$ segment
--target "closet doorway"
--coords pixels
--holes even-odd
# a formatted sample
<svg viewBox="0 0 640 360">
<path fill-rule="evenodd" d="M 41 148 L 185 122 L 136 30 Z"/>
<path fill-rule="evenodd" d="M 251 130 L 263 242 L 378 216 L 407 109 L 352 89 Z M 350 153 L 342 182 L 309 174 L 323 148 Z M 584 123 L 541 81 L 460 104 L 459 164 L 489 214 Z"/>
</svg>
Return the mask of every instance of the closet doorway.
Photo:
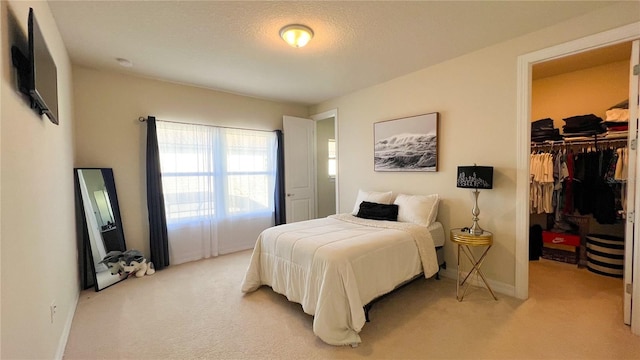
<svg viewBox="0 0 640 360">
<path fill-rule="evenodd" d="M 531 105 L 531 169 L 537 169 L 532 187 L 530 214 L 530 259 L 549 259 L 577 266 L 581 270 L 587 270 L 598 275 L 584 276 L 585 280 L 607 275 L 609 281 L 601 279 L 610 288 L 623 288 L 624 254 L 626 223 L 628 136 L 628 103 L 630 84 L 629 72 L 632 49 L 632 42 L 624 42 L 536 64 L 532 68 Z M 584 285 L 595 286 L 593 292 L 600 291 L 595 280 Z M 565 265 L 568 271 L 576 266 Z M 623 296 L 621 291 L 614 296 Z"/>
<path fill-rule="evenodd" d="M 338 126 L 337 109 L 310 116 L 315 121 L 316 125 L 316 209 L 317 218 L 321 218 L 338 213 L 338 138 Z"/>
<path fill-rule="evenodd" d="M 558 59 L 556 65 L 563 62 L 570 64 L 572 56 L 588 55 L 585 51 L 630 42 L 640 37 L 638 23 L 620 28 L 519 57 L 518 92 L 518 166 L 517 195 L 519 205 L 516 216 L 517 235 L 516 248 L 516 270 L 515 295 L 520 298 L 527 298 L 529 289 L 529 263 L 528 259 L 529 249 L 529 226 L 530 222 L 529 193 L 529 165 L 531 145 L 531 121 L 537 119 L 532 98 L 532 69 L 540 71 L 546 71 L 554 65 L 550 60 Z M 633 332 L 640 335 L 640 311 L 631 314 L 629 305 L 629 312 Z M 636 92 L 626 96 L 631 100 L 630 108 L 633 113 L 632 118 L 637 118 L 637 83 L 635 83 Z M 633 181 L 628 194 L 631 212 L 638 200 L 633 193 L 638 185 Z M 638 44 L 633 44 L 633 50 L 632 63 L 637 63 L 639 57 L 638 52 Z M 627 250 L 628 256 L 625 258 L 633 263 L 633 259 L 639 259 L 637 248 L 635 253 Z M 634 233 L 637 240 L 638 230 L 631 225 L 630 235 L 630 241 L 633 241 Z M 640 292 L 638 284 L 634 284 L 631 291 L 635 296 Z M 635 171 L 636 161 L 635 156 L 631 162 L 631 168 Z M 631 217 L 638 223 L 638 217 L 637 213 Z M 586 111 L 575 111 L 576 116 Z M 638 268 L 633 269 L 637 279 Z M 614 100 L 607 108 L 617 104 Z M 629 233 L 628 226 L 623 232 Z M 623 293 L 623 285 L 619 292 Z M 632 130 L 635 131 L 635 123 Z M 629 293 L 629 304 L 631 296 Z"/>
</svg>

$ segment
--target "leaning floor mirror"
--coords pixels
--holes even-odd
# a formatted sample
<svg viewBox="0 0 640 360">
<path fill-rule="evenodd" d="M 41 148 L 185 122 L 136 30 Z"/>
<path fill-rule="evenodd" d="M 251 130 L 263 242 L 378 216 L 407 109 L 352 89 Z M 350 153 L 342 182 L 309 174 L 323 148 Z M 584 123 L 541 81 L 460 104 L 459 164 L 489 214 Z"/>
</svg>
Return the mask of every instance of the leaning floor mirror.
<svg viewBox="0 0 640 360">
<path fill-rule="evenodd" d="M 126 247 L 112 168 L 75 168 L 74 173 L 76 192 L 76 218 L 78 239 L 79 261 L 82 289 L 93 287 L 98 291 L 126 279 L 126 274 L 117 274 L 113 275 L 106 265 L 100 262 L 109 251 L 125 251 Z"/>
</svg>

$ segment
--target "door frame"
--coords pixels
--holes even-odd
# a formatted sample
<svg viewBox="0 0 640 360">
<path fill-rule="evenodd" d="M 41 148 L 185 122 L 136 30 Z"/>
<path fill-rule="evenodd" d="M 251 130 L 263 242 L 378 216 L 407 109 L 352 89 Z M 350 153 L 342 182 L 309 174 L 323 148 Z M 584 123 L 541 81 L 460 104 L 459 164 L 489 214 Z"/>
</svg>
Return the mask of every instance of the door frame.
<svg viewBox="0 0 640 360">
<path fill-rule="evenodd" d="M 339 177 L 340 173 L 339 168 L 339 157 L 338 120 L 338 109 L 336 108 L 316 114 L 310 116 L 311 119 L 317 122 L 318 121 L 334 117 L 334 137 L 336 144 L 336 165 L 335 188 L 335 192 L 336 214 L 340 213 L 339 212 Z M 316 207 L 317 205 L 317 185 L 316 183 Z"/>
<path fill-rule="evenodd" d="M 516 171 L 517 175 L 516 188 L 516 199 L 515 290 L 515 296 L 520 299 L 527 299 L 529 288 L 529 256 L 528 252 L 529 206 L 529 169 L 531 92 L 531 69 L 534 64 L 579 53 L 585 51 L 630 41 L 640 38 L 640 21 L 631 24 L 530 53 L 518 57 L 517 72 L 517 112 L 516 137 L 517 154 Z M 632 316 L 632 332 L 640 335 L 640 311 L 636 311 Z M 633 272 L 635 279 L 640 279 L 640 259 L 637 252 L 633 259 L 635 264 Z M 640 299 L 640 281 L 634 281 L 632 294 L 635 299 Z M 640 212 L 635 211 L 635 223 L 639 225 L 640 217 Z M 639 226 L 636 226 L 635 237 L 637 243 Z"/>
<path fill-rule="evenodd" d="M 625 228 L 625 259 L 632 259 L 635 261 L 630 264 L 627 260 L 624 263 L 624 270 L 623 279 L 625 288 L 623 302 L 624 308 L 623 314 L 625 324 L 631 324 L 635 329 L 635 333 L 640 334 L 640 315 L 635 318 L 635 326 L 632 322 L 632 314 L 633 298 L 634 294 L 632 289 L 628 293 L 627 284 L 633 286 L 634 268 L 638 268 L 638 264 L 635 260 L 640 259 L 640 249 L 638 249 L 640 231 L 637 218 L 635 218 L 631 221 L 627 221 Z M 629 118 L 637 120 L 629 123 L 629 132 L 637 134 L 638 128 L 637 118 L 640 107 L 637 102 L 640 83 L 638 75 L 634 75 L 633 66 L 639 66 L 640 58 L 640 38 L 632 41 L 631 60 L 629 72 L 630 80 L 630 91 L 629 95 L 630 105 L 635 104 L 629 107 Z M 638 182 L 638 168 L 640 165 L 637 152 L 629 150 L 627 160 L 628 164 L 634 164 L 636 167 L 629 165 L 626 190 L 626 197 L 627 203 L 626 207 L 627 213 L 632 213 L 637 214 L 640 205 L 640 198 Z M 631 198 L 636 201 L 632 204 L 627 200 Z M 639 270 L 635 273 L 635 278 L 638 279 Z M 636 100 L 631 104 L 631 99 Z"/>
</svg>

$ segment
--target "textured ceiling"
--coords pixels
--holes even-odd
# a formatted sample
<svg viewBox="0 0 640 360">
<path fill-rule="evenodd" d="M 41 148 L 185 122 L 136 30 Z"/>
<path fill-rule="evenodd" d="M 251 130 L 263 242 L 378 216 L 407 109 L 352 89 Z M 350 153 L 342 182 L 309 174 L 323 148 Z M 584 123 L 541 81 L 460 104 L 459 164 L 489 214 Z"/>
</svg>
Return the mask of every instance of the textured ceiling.
<svg viewBox="0 0 640 360">
<path fill-rule="evenodd" d="M 304 104 L 314 104 L 410 73 L 445 60 L 497 43 L 612 4 L 612 1 L 398 1 L 315 2 L 246 1 L 68 1 L 50 0 L 49 4 L 73 63 L 92 68 L 105 69 L 267 99 Z M 290 23 L 300 23 L 311 27 L 316 34 L 308 46 L 300 49 L 291 48 L 279 38 L 279 29 Z M 134 66 L 126 69 L 118 65 L 115 58 L 127 58 Z"/>
</svg>

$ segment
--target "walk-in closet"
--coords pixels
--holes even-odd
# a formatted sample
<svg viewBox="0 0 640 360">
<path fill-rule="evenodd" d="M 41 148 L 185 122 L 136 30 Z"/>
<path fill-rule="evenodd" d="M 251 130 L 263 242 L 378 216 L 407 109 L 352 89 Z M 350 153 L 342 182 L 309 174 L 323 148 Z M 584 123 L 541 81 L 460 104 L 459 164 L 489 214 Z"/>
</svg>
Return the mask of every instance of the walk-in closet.
<svg viewBox="0 0 640 360">
<path fill-rule="evenodd" d="M 628 184 L 628 135 L 631 44 L 628 42 L 589 51 L 534 65 L 532 73 L 531 104 L 531 143 L 530 172 L 531 176 L 529 201 L 530 223 L 529 246 L 530 262 L 554 261 L 582 272 L 589 272 L 591 276 L 580 276 L 581 281 L 594 280 L 594 284 L 601 284 L 602 277 L 610 278 L 609 284 L 619 281 L 619 295 L 622 300 Z M 553 276 L 551 272 L 544 276 Z"/>
</svg>

